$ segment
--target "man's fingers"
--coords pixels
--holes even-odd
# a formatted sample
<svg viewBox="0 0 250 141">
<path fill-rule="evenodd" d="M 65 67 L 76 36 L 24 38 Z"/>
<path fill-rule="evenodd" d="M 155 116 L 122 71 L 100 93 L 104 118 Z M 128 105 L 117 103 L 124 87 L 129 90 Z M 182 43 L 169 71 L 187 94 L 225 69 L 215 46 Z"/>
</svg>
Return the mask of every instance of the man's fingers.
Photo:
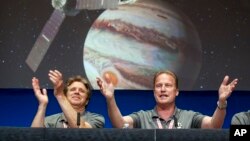
<svg viewBox="0 0 250 141">
<path fill-rule="evenodd" d="M 52 70 L 54 71 L 50 70 L 49 72 L 49 76 L 55 78 L 62 78 L 62 74 L 57 70 Z"/>
<path fill-rule="evenodd" d="M 62 77 L 61 71 L 60 73 L 58 70 L 54 70 L 55 75 L 56 75 L 60 77 Z"/>
<path fill-rule="evenodd" d="M 234 79 L 230 84 L 230 86 L 233 90 L 235 88 L 238 82 L 238 79 Z"/>
<path fill-rule="evenodd" d="M 97 83 L 100 88 L 102 88 L 102 85 L 103 83 L 101 79 L 97 77 L 96 80 L 97 78 Z"/>
<path fill-rule="evenodd" d="M 50 70 L 48 76 L 49 74 L 49 78 L 51 82 L 55 85 L 57 85 L 61 80 L 62 82 L 62 74 L 57 70 Z"/>
<path fill-rule="evenodd" d="M 32 80 L 32 85 L 34 89 L 40 89 L 39 82 L 39 80 L 37 78 L 33 77 Z"/>
<path fill-rule="evenodd" d="M 47 95 L 47 91 L 44 87 L 44 89 L 42 89 L 43 95 Z"/>
<path fill-rule="evenodd" d="M 52 83 L 55 84 L 56 84 L 56 82 L 55 78 L 51 77 L 49 78 Z"/>
<path fill-rule="evenodd" d="M 230 76 L 226 75 L 223 80 L 221 85 L 227 85 L 229 78 L 229 77 Z"/>
<path fill-rule="evenodd" d="M 104 79 L 109 85 L 111 82 L 111 78 L 109 73 L 105 73 L 104 75 Z"/>
</svg>

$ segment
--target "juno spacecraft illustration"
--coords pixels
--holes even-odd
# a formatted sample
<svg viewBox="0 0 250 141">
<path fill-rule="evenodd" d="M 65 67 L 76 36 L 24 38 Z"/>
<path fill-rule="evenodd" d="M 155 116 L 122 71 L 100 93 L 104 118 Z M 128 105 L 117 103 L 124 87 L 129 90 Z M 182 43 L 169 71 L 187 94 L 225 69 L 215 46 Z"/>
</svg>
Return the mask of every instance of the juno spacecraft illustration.
<svg viewBox="0 0 250 141">
<path fill-rule="evenodd" d="M 126 4 L 126 3 L 134 1 L 135 0 L 52 0 L 51 3 L 55 10 L 53 12 L 43 28 L 28 56 L 26 60 L 27 65 L 35 72 L 39 66 L 43 58 L 50 46 L 57 34 L 59 30 L 61 25 L 66 17 L 69 16 L 75 16 L 82 10 L 95 10 L 108 9 L 112 9 L 117 8 L 118 5 Z"/>
</svg>

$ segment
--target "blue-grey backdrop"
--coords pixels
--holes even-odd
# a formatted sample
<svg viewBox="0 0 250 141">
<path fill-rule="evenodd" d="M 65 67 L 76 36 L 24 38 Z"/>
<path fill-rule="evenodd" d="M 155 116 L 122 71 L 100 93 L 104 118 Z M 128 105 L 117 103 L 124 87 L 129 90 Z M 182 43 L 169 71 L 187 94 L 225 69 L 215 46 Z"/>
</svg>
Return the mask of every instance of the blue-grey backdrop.
<svg viewBox="0 0 250 141">
<path fill-rule="evenodd" d="M 0 110 L 1 114 L 0 119 L 0 126 L 28 127 L 29 127 L 36 112 L 38 104 L 32 89 L 0 89 Z M 184 109 L 188 109 L 200 112 L 208 115 L 212 115 L 216 107 L 216 104 L 218 97 L 217 91 L 181 91 L 179 96 L 177 98 L 177 107 Z M 136 111 L 143 109 L 145 110 L 153 108 L 155 104 L 155 102 L 152 91 L 132 90 L 116 90 L 116 97 L 117 103 L 123 115 L 129 114 Z M 229 128 L 231 119 L 233 115 L 237 112 L 249 110 L 250 106 L 249 102 L 250 96 L 248 91 L 234 91 L 231 96 L 228 100 L 228 105 L 226 118 L 224 123 L 223 128 Z M 106 121 L 105 126 L 107 128 L 112 128 L 111 124 L 108 117 L 105 99 L 100 92 L 95 90 L 93 93 L 91 100 L 88 107 L 88 111 L 99 113 L 104 116 Z M 53 94 L 53 90 L 49 90 L 49 104 L 47 110 L 47 115 L 53 114 L 61 111 L 61 110 Z"/>
</svg>

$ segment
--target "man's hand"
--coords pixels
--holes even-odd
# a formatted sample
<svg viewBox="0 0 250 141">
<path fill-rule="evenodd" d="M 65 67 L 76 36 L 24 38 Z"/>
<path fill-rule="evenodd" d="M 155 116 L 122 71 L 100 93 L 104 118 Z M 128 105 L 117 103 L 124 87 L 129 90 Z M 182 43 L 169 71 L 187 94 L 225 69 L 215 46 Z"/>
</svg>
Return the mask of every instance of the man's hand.
<svg viewBox="0 0 250 141">
<path fill-rule="evenodd" d="M 235 88 L 238 82 L 238 79 L 235 79 L 229 83 L 229 76 L 225 76 L 220 86 L 219 91 L 219 101 L 225 102 L 229 96 L 230 96 L 232 92 Z"/>
<path fill-rule="evenodd" d="M 32 80 L 32 85 L 36 98 L 38 99 L 39 105 L 42 104 L 42 105 L 46 105 L 48 104 L 48 100 L 47 91 L 46 89 L 42 89 L 42 90 L 41 92 L 39 81 L 36 77 L 33 77 Z"/>
<path fill-rule="evenodd" d="M 57 70 L 50 70 L 48 75 L 51 82 L 53 83 L 54 87 L 54 95 L 57 96 L 64 96 L 63 90 L 64 88 L 63 82 L 63 78 L 61 72 L 60 72 Z"/>
<path fill-rule="evenodd" d="M 101 78 L 97 78 L 97 83 L 99 87 L 102 94 L 108 99 L 112 98 L 114 95 L 114 86 L 109 75 L 110 74 L 105 74 L 104 76 L 104 80 L 106 81 L 101 80 Z"/>
</svg>

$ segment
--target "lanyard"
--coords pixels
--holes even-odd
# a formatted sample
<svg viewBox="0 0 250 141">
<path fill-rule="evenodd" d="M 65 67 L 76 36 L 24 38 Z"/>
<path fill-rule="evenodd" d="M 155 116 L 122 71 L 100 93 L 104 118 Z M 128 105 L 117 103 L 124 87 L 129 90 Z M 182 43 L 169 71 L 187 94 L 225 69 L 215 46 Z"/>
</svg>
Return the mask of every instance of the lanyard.
<svg viewBox="0 0 250 141">
<path fill-rule="evenodd" d="M 156 119 L 157 123 L 159 129 L 163 129 L 162 123 L 161 122 L 159 118 Z M 172 129 L 174 126 L 174 119 L 172 119 L 169 124 L 168 129 Z"/>
<path fill-rule="evenodd" d="M 63 128 L 68 128 L 68 124 L 67 126 L 66 122 L 63 121 Z"/>
</svg>

